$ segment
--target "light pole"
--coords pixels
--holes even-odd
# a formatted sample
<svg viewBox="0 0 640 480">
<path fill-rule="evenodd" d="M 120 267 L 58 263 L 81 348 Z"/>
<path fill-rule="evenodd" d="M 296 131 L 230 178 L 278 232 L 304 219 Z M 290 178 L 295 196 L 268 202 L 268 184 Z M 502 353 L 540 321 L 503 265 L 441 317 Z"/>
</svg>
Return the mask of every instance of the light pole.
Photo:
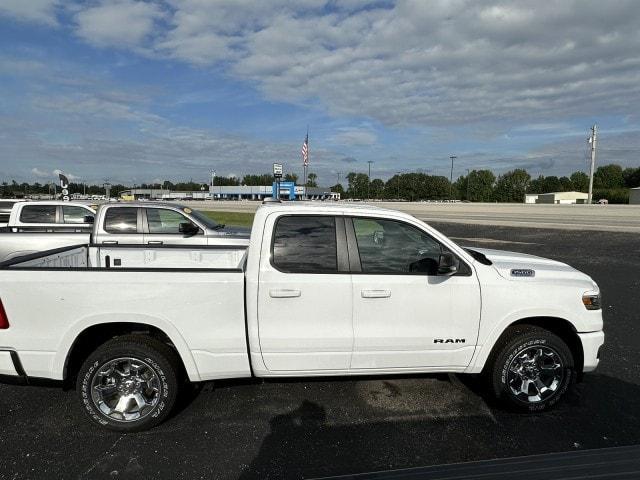
<svg viewBox="0 0 640 480">
<path fill-rule="evenodd" d="M 454 155 L 453 155 L 451 156 L 450 157 L 451 161 L 450 180 L 450 192 L 449 196 L 451 200 L 452 198 L 452 178 L 453 172 L 454 160 L 458 157 Z"/>
<path fill-rule="evenodd" d="M 398 201 L 400 198 L 400 176 L 401 172 L 399 170 L 397 173 L 396 171 L 397 179 L 397 193 Z"/>
<path fill-rule="evenodd" d="M 470 174 L 470 170 L 468 169 L 466 169 L 467 173 L 467 187 L 466 200 L 469 201 L 469 192 Z"/>
<path fill-rule="evenodd" d="M 371 199 L 370 193 L 371 175 L 371 164 L 374 162 L 370 160 L 368 162 L 367 160 L 368 166 L 368 176 L 367 195 L 368 199 Z"/>
</svg>

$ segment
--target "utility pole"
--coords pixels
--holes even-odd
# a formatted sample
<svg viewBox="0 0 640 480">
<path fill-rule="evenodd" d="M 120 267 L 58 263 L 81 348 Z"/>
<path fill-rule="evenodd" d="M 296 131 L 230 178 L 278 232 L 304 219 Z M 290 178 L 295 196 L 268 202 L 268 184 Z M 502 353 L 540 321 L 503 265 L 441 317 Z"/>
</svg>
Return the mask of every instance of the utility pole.
<svg viewBox="0 0 640 480">
<path fill-rule="evenodd" d="M 452 198 L 452 180 L 453 172 L 454 160 L 458 157 L 454 155 L 452 155 L 451 157 L 450 155 L 451 162 L 450 181 L 450 189 L 449 196 L 451 200 Z"/>
<path fill-rule="evenodd" d="M 469 201 L 469 195 L 470 173 L 470 169 L 466 169 L 467 173 L 467 179 L 466 184 L 467 182 L 467 187 L 466 200 Z"/>
<path fill-rule="evenodd" d="M 371 164 L 374 162 L 370 160 L 367 161 L 368 165 L 368 176 L 367 195 L 368 199 L 371 199 L 370 193 L 371 175 Z"/>
<path fill-rule="evenodd" d="M 591 135 L 588 140 L 591 148 L 591 153 L 590 174 L 589 181 L 588 200 L 588 204 L 592 204 L 593 188 L 593 181 L 594 175 L 596 154 L 597 132 L 597 125 L 594 124 L 591 130 Z"/>
<path fill-rule="evenodd" d="M 400 176 L 401 172 L 397 171 L 399 172 L 396 172 L 397 178 L 397 195 L 398 201 L 400 198 Z"/>
<path fill-rule="evenodd" d="M 342 173 L 343 172 L 337 172 L 337 185 L 341 184 L 340 183 L 340 180 Z"/>
</svg>

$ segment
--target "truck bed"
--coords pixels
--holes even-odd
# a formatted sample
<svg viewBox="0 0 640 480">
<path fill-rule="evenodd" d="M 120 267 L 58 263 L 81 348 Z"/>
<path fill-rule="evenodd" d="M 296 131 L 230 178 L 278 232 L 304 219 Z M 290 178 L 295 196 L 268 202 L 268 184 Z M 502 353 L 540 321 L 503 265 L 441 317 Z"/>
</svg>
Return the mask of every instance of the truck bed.
<svg viewBox="0 0 640 480">
<path fill-rule="evenodd" d="M 60 379 L 64 376 L 66 355 L 77 338 L 91 325 L 124 322 L 132 322 L 156 328 L 167 335 L 183 359 L 189 379 L 193 381 L 250 376 L 244 313 L 244 247 L 180 246 L 107 246 L 76 245 L 25 256 L 0 264 L 0 280 L 2 301 L 12 327 L 3 331 L 3 341 L 17 353 L 27 376 Z M 0 374 L 16 375 L 9 362 L 0 362 Z"/>
</svg>

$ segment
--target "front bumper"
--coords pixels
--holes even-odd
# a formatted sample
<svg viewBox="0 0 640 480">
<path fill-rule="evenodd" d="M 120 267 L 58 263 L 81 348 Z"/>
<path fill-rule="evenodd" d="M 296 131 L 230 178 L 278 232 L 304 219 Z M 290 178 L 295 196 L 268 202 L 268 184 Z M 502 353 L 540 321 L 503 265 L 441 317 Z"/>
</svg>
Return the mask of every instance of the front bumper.
<svg viewBox="0 0 640 480">
<path fill-rule="evenodd" d="M 583 355 L 584 359 L 583 364 L 583 373 L 591 372 L 595 370 L 599 363 L 599 351 L 604 342 L 604 331 L 597 331 L 596 332 L 582 333 L 578 333 L 583 349 Z"/>
</svg>

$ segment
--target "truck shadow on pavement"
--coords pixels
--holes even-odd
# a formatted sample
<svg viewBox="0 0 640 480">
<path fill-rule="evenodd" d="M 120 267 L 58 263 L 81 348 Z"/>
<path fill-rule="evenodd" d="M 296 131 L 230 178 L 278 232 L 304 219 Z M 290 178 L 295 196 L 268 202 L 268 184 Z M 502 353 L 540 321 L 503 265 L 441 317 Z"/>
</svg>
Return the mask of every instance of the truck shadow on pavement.
<svg viewBox="0 0 640 480">
<path fill-rule="evenodd" d="M 511 413 L 491 407 L 491 415 L 461 415 L 444 418 L 419 418 L 412 416 L 404 420 L 397 418 L 389 422 L 382 411 L 378 420 L 361 422 L 354 417 L 351 424 L 333 424 L 325 406 L 318 404 L 311 398 L 302 400 L 294 410 L 270 418 L 270 431 L 262 443 L 258 454 L 239 478 L 243 480 L 273 478 L 308 478 L 496 458 L 634 444 L 640 441 L 640 386 L 606 376 L 593 374 L 580 384 L 555 408 L 543 414 L 527 414 Z M 453 384 L 450 388 L 465 388 Z"/>
</svg>

